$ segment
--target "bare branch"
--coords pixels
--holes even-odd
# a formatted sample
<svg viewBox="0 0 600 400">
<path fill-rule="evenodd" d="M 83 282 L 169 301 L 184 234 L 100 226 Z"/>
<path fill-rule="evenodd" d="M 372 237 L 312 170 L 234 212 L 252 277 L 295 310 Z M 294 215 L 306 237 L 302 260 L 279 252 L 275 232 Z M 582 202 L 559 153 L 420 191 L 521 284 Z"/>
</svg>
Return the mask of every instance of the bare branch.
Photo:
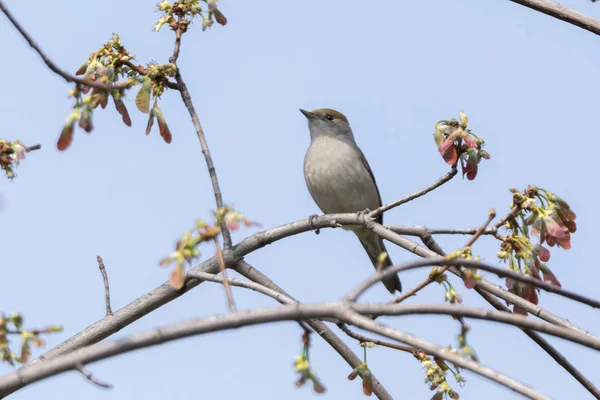
<svg viewBox="0 0 600 400">
<path fill-rule="evenodd" d="M 217 208 L 222 208 L 224 205 L 216 171 L 204 132 L 192 102 L 191 96 L 183 79 L 178 68 L 176 76 L 175 76 L 182 99 L 190 115 L 199 140 L 211 180 Z M 225 223 L 221 223 L 221 230 L 223 235 L 224 247 L 227 248 L 231 246 L 231 235 Z"/>
<path fill-rule="evenodd" d="M 41 144 L 35 144 L 37 145 L 30 146 L 25 148 L 25 151 L 28 152 L 29 152 L 41 149 Z"/>
<path fill-rule="evenodd" d="M 88 346 L 106 338 L 161 306 L 182 295 L 202 282 L 195 279 L 189 279 L 182 290 L 178 291 L 171 288 L 168 282 L 151 291 L 114 313 L 112 318 L 105 318 L 93 324 L 49 351 L 34 361 L 51 358 L 84 346 Z M 332 228 L 344 225 L 360 224 L 365 222 L 363 218 L 359 218 L 354 212 L 349 214 L 331 214 L 293 222 L 251 235 L 228 250 L 224 249 L 223 254 L 227 265 L 236 265 L 242 257 L 267 245 L 291 236 L 318 228 Z M 480 280 L 478 285 L 492 294 L 512 303 L 545 320 L 585 332 L 573 324 L 485 280 Z M 371 225 L 374 231 L 384 238 L 417 255 L 427 258 L 443 259 L 434 252 L 421 246 L 414 242 L 373 222 Z M 219 271 L 219 265 L 214 257 L 193 268 L 189 271 L 200 271 L 215 274 Z"/>
<path fill-rule="evenodd" d="M 0 9 L 7 17 L 20 34 L 39 55 L 50 70 L 64 78 L 68 82 L 75 83 L 80 85 L 84 85 L 95 88 L 107 90 L 116 90 L 128 88 L 132 85 L 126 81 L 113 85 L 102 84 L 85 80 L 71 75 L 54 64 L 50 59 L 41 49 L 37 44 L 18 22 L 9 11 L 1 0 L 0 1 Z"/>
<path fill-rule="evenodd" d="M 348 336 L 357 340 L 361 343 L 371 342 L 377 345 L 394 349 L 413 354 L 419 350 L 413 347 L 401 345 L 394 343 L 388 342 L 373 338 L 369 338 L 351 330 L 346 323 L 337 323 L 338 328 L 348 335 Z"/>
<path fill-rule="evenodd" d="M 510 0 L 510 1 L 543 13 L 581 28 L 597 35 L 600 35 L 600 21 L 594 19 L 585 15 L 581 14 L 561 5 L 548 0 Z"/>
<path fill-rule="evenodd" d="M 95 385 L 102 388 L 108 389 L 112 389 L 113 385 L 109 383 L 103 382 L 99 380 L 89 371 L 85 368 L 83 364 L 75 364 L 74 369 L 76 370 L 83 374 L 86 379 Z"/>
<path fill-rule="evenodd" d="M 521 328 L 521 330 L 537 344 L 547 353 L 572 376 L 587 390 L 596 398 L 600 400 L 600 390 L 590 381 L 554 347 L 538 333 L 530 329 Z M 478 288 L 474 289 L 491 305 L 499 311 L 509 313 L 513 313 L 502 302 L 490 294 Z"/>
<path fill-rule="evenodd" d="M 282 293 L 255 282 L 233 278 L 228 278 L 228 283 L 233 286 L 249 289 L 265 295 L 274 299 L 282 304 L 288 304 L 297 303 L 292 298 Z M 188 277 L 223 284 L 223 277 L 208 273 L 199 271 L 189 271 L 187 274 Z"/>
<path fill-rule="evenodd" d="M 600 301 L 586 297 L 576 293 L 565 290 L 559 287 L 531 277 L 502 268 L 498 268 L 488 264 L 472 260 L 462 259 L 454 259 L 450 260 L 442 258 L 430 259 L 417 260 L 400 265 L 391 266 L 381 271 L 377 272 L 360 284 L 346 296 L 346 300 L 350 301 L 354 301 L 370 287 L 381 280 L 398 273 L 402 271 L 436 265 L 457 266 L 461 266 L 479 269 L 493 273 L 501 277 L 506 277 L 538 287 L 544 290 L 579 302 L 590 306 L 594 308 L 600 308 Z"/>
<path fill-rule="evenodd" d="M 5 395 L 21 387 L 62 372 L 74 369 L 78 366 L 132 351 L 195 335 L 259 324 L 288 320 L 304 320 L 318 318 L 335 318 L 363 329 L 398 341 L 417 348 L 469 370 L 507 387 L 532 399 L 550 399 L 536 391 L 498 372 L 453 352 L 446 348 L 441 348 L 427 341 L 379 324 L 353 311 L 353 306 L 362 312 L 377 313 L 387 308 L 392 312 L 402 313 L 403 309 L 411 309 L 404 305 L 353 305 L 343 302 L 311 305 L 295 304 L 273 309 L 251 310 L 192 320 L 133 335 L 122 340 L 103 343 L 80 349 L 48 361 L 31 365 L 0 378 L 0 395 Z M 479 310 L 487 314 L 502 314 L 505 320 L 518 321 L 519 324 L 544 327 L 544 331 L 563 334 L 584 341 L 595 342 L 594 347 L 600 350 L 600 340 L 592 339 L 571 330 L 534 321 L 522 316 Z M 477 317 L 476 309 L 443 305 L 435 305 L 441 314 L 461 315 L 468 314 Z"/>
<path fill-rule="evenodd" d="M 106 316 L 111 316 L 113 315 L 110 302 L 110 292 L 108 279 L 104 264 L 102 258 L 99 256 L 97 256 L 97 260 L 99 267 L 101 273 L 104 281 L 105 296 Z"/>
<path fill-rule="evenodd" d="M 403 198 L 390 203 L 386 205 L 380 207 L 370 213 L 370 217 L 374 217 L 396 207 L 411 201 L 424 195 L 439 187 L 445 183 L 451 180 L 457 173 L 457 169 L 456 165 L 452 167 L 451 171 L 447 173 L 435 182 L 429 186 L 423 189 L 409 195 Z"/>
</svg>

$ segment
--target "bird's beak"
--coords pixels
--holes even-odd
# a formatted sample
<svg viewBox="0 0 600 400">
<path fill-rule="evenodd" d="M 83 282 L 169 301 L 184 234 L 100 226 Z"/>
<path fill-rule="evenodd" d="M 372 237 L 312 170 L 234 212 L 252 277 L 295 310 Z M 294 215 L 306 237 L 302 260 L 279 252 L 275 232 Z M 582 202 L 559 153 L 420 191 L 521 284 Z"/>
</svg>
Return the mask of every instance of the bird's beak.
<svg viewBox="0 0 600 400">
<path fill-rule="evenodd" d="M 311 112 L 307 111 L 303 109 L 298 110 L 308 119 L 310 120 L 312 119 L 316 119 L 317 117 L 317 115 Z"/>
</svg>

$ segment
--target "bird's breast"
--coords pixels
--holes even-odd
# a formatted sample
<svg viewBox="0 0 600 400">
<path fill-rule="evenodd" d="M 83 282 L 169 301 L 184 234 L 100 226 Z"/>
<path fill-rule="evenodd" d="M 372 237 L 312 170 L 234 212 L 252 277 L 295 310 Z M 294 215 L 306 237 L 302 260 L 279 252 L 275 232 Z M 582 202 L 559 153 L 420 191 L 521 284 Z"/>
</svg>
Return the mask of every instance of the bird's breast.
<svg viewBox="0 0 600 400">
<path fill-rule="evenodd" d="M 368 208 L 372 210 L 380 206 L 377 189 L 373 180 L 362 160 L 361 154 L 352 146 L 336 139 L 327 137 L 314 139 L 305 156 L 304 170 L 306 182 L 309 192 L 323 213 L 336 213 L 357 212 Z"/>
</svg>

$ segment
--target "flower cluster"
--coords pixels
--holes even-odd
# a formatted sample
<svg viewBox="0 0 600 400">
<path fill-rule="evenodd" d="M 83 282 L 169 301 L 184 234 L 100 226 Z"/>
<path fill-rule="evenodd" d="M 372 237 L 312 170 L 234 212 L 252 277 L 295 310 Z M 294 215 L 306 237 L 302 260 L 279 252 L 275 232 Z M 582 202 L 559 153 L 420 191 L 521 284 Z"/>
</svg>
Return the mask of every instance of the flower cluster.
<svg viewBox="0 0 600 400">
<path fill-rule="evenodd" d="M 21 142 L 17 140 L 10 142 L 4 139 L 0 139 L 0 167 L 6 174 L 7 178 L 12 179 L 15 177 L 15 169 L 18 165 L 20 161 L 25 158 L 25 154 L 27 151 L 27 149 Z"/>
<path fill-rule="evenodd" d="M 438 121 L 435 126 L 434 139 L 443 158 L 446 163 L 453 166 L 460 160 L 463 174 L 467 179 L 472 180 L 476 177 L 478 170 L 478 165 L 482 159 L 489 159 L 490 155 L 487 151 L 483 150 L 484 140 L 476 135 L 467 128 L 468 119 L 465 113 L 461 109 L 460 114 L 460 122 L 455 119 Z"/>
<path fill-rule="evenodd" d="M 447 381 L 446 375 L 448 371 L 451 371 L 460 385 L 465 381 L 458 373 L 453 371 L 443 360 L 436 357 L 430 357 L 422 351 L 416 351 L 413 354 L 421 363 L 426 372 L 425 373 L 425 383 L 430 384 L 430 390 L 435 390 L 436 393 L 431 400 L 441 400 L 445 398 L 456 400 L 460 398 L 459 394 L 453 390 Z"/>
<path fill-rule="evenodd" d="M 217 7 L 217 0 L 202 0 L 206 5 L 206 10 L 202 8 L 200 0 L 181 0 L 175 1 L 172 5 L 169 1 L 165 0 L 158 4 L 158 10 L 162 12 L 162 16 L 154 27 L 154 31 L 159 31 L 164 25 L 168 25 L 174 31 L 180 30 L 182 33 L 187 31 L 189 25 L 194 18 L 201 17 L 203 22 L 202 30 L 205 30 L 213 25 L 213 18 L 221 25 L 226 25 L 227 21 L 226 17 Z"/>
<path fill-rule="evenodd" d="M 175 251 L 160 261 L 160 265 L 165 267 L 175 263 L 175 269 L 172 271 L 169 282 L 172 287 L 177 290 L 183 287 L 185 280 L 185 265 L 200 257 L 200 251 L 197 247 L 202 243 L 210 241 L 215 241 L 221 233 L 221 225 L 225 224 L 230 231 L 236 231 L 242 223 L 247 227 L 256 226 L 261 226 L 256 222 L 248 220 L 244 215 L 226 207 L 223 207 L 214 212 L 215 220 L 213 224 L 208 224 L 203 220 L 198 220 L 194 229 L 185 233 L 177 242 Z"/>
<path fill-rule="evenodd" d="M 371 396 L 373 392 L 372 374 L 370 370 L 367 365 L 366 356 L 367 352 L 367 348 L 372 348 L 375 344 L 372 342 L 361 342 L 360 344 L 364 350 L 364 358 L 363 362 L 358 366 L 349 374 L 348 379 L 353 380 L 360 375 L 362 380 L 363 393 L 367 396 Z"/>
<path fill-rule="evenodd" d="M 76 100 L 72 112 L 66 119 L 57 143 L 57 148 L 62 151 L 66 150 L 72 142 L 76 122 L 86 133 L 91 133 L 93 129 L 93 111 L 99 106 L 104 109 L 107 105 L 109 97 L 112 97 L 116 109 L 121 115 L 123 121 L 127 126 L 131 126 L 131 119 L 122 98 L 124 94 L 124 90 L 138 84 L 139 72 L 130 61 L 134 59 L 122 44 L 118 35 L 113 33 L 112 39 L 91 55 L 81 67 L 77 70 L 76 75 L 82 75 L 84 80 L 93 83 L 116 86 L 119 88 L 110 91 L 83 85 L 77 85 L 68 95 Z"/>
<path fill-rule="evenodd" d="M 501 245 L 501 249 L 497 254 L 498 258 L 508 264 L 508 269 L 541 280 L 548 282 L 560 287 L 560 283 L 554 274 L 546 264 L 549 260 L 551 253 L 544 243 L 551 247 L 556 245 L 566 250 L 571 248 L 571 234 L 576 231 L 575 214 L 570 208 L 569 204 L 555 194 L 543 189 L 534 186 L 530 186 L 522 192 L 512 188 L 513 198 L 512 209 L 504 227 L 508 232 Z M 531 285 L 526 284 L 507 278 L 506 282 L 508 290 L 537 305 L 539 290 Z M 529 236 L 540 236 L 539 244 L 533 244 Z M 527 313 L 515 305 L 514 311 L 523 314 Z"/>
<path fill-rule="evenodd" d="M 302 337 L 303 349 L 302 353 L 296 358 L 294 363 L 296 371 L 300 376 L 296 382 L 296 386 L 299 387 L 303 386 L 308 380 L 312 381 L 314 391 L 319 394 L 325 393 L 326 389 L 324 385 L 319 380 L 316 375 L 310 367 L 309 358 L 309 354 L 310 342 L 309 337 L 310 333 L 309 331 L 305 331 Z"/>
<path fill-rule="evenodd" d="M 14 366 L 15 362 L 23 364 L 27 363 L 31 355 L 31 346 L 44 347 L 45 341 L 39 336 L 45 334 L 62 332 L 62 326 L 51 326 L 43 329 L 27 330 L 23 329 L 23 317 L 18 313 L 14 313 L 7 317 L 5 314 L 0 315 L 0 361 L 8 363 Z M 21 348 L 19 356 L 10 349 L 8 335 L 11 335 L 21 335 Z"/>
<path fill-rule="evenodd" d="M 146 133 L 148 135 L 156 117 L 161 135 L 167 144 L 171 142 L 172 136 L 157 101 L 168 86 L 170 77 L 176 76 L 176 66 L 172 64 L 162 64 L 150 63 L 145 67 L 131 63 L 134 58 L 122 44 L 118 35 L 113 33 L 112 39 L 91 55 L 75 74 L 82 75 L 84 80 L 96 84 L 111 85 L 115 88 L 110 90 L 82 85 L 78 85 L 68 94 L 76 100 L 72 113 L 67 117 L 57 143 L 57 148 L 62 151 L 67 149 L 72 142 L 76 122 L 86 133 L 91 133 L 93 129 L 93 112 L 99 105 L 103 110 L 107 105 L 110 96 L 113 100 L 115 108 L 120 114 L 124 123 L 128 126 L 133 125 L 129 113 L 123 101 L 124 91 L 135 85 L 142 84 L 136 98 L 136 106 L 140 111 L 149 115 Z M 153 96 L 155 100 L 153 107 L 149 107 Z"/>
</svg>

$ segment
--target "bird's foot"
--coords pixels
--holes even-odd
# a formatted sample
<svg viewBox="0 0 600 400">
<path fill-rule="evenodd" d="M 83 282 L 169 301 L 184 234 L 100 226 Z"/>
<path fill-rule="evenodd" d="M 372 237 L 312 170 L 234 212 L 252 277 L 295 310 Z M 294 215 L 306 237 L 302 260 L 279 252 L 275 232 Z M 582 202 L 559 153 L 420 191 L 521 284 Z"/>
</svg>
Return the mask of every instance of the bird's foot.
<svg viewBox="0 0 600 400">
<path fill-rule="evenodd" d="M 372 211 L 368 208 L 364 209 L 366 210 L 359 211 L 356 213 L 358 218 L 361 219 L 362 219 L 363 224 L 365 221 L 365 217 Z"/>
<path fill-rule="evenodd" d="M 318 215 L 316 214 L 312 214 L 314 215 L 309 216 L 309 222 L 311 230 L 314 230 L 315 234 L 320 234 L 320 229 L 314 227 L 314 219 L 318 217 Z"/>
</svg>

